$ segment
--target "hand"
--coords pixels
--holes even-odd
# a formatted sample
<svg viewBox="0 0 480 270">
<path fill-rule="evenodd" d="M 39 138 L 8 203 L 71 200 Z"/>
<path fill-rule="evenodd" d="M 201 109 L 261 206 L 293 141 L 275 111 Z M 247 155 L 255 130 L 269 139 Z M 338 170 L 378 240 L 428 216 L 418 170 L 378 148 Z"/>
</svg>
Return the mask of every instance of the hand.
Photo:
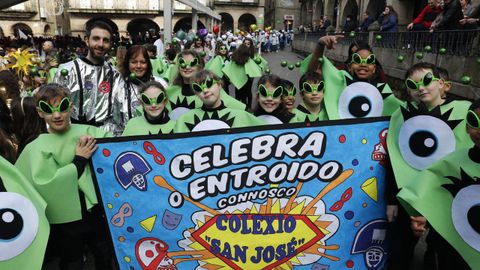
<svg viewBox="0 0 480 270">
<path fill-rule="evenodd" d="M 410 30 L 412 29 L 414 24 L 413 23 L 409 23 L 411 24 L 407 25 L 407 29 Z"/>
<path fill-rule="evenodd" d="M 412 216 L 410 217 L 411 221 L 411 228 L 415 236 L 420 237 L 425 234 L 426 229 L 426 225 L 427 221 L 425 217 L 421 216 L 414 217 Z"/>
<path fill-rule="evenodd" d="M 387 205 L 387 218 L 390 223 L 395 221 L 398 214 L 398 206 L 396 205 Z"/>
<path fill-rule="evenodd" d="M 76 150 L 75 154 L 84 158 L 89 159 L 98 147 L 96 144 L 96 140 L 93 137 L 85 135 L 85 136 L 80 137 L 78 141 L 77 142 Z"/>
<path fill-rule="evenodd" d="M 335 49 L 335 44 L 337 44 L 338 40 L 339 39 L 345 37 L 342 35 L 336 35 L 332 36 L 324 36 L 320 38 L 318 42 L 323 45 L 327 47 L 327 49 Z"/>
</svg>

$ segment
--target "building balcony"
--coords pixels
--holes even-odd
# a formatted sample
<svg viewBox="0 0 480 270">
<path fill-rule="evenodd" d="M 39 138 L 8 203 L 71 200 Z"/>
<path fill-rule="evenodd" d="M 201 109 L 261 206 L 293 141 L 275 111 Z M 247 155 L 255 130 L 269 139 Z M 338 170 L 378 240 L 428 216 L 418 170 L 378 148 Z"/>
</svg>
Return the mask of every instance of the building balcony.
<svg viewBox="0 0 480 270">
<path fill-rule="evenodd" d="M 259 0 L 214 0 L 214 5 L 226 5 L 243 6 L 258 6 L 259 4 Z"/>
<path fill-rule="evenodd" d="M 0 13 L 0 19 L 13 19 L 17 20 L 22 19 L 28 19 L 36 15 L 38 12 L 35 5 L 33 5 L 31 1 L 27 1 L 29 2 L 23 2 L 5 9 L 2 9 Z"/>
</svg>

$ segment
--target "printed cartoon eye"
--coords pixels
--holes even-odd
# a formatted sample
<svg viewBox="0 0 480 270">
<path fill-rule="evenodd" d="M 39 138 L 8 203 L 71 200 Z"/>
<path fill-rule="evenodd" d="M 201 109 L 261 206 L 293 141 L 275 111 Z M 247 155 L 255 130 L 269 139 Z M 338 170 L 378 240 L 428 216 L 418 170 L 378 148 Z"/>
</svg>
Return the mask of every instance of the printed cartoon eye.
<svg viewBox="0 0 480 270">
<path fill-rule="evenodd" d="M 374 86 L 368 83 L 362 82 L 358 82 L 351 84 L 345 88 L 340 96 L 339 101 L 339 114 L 341 119 L 353 118 L 376 117 L 381 116 L 383 111 L 383 98 L 379 90 Z"/>
<path fill-rule="evenodd" d="M 0 261 L 5 261 L 17 256 L 27 249 L 34 240 L 38 230 L 39 224 L 39 217 L 36 209 L 32 202 L 28 199 L 19 194 L 10 192 L 0 192 Z"/>
<path fill-rule="evenodd" d="M 454 134 L 451 128 L 441 119 L 432 116 L 424 115 L 418 115 L 405 121 L 399 131 L 399 146 L 403 159 L 412 167 L 419 170 L 422 170 L 426 168 L 436 161 L 455 150 L 456 143 Z"/>
<path fill-rule="evenodd" d="M 455 197 L 452 203 L 452 220 L 457 231 L 464 241 L 477 251 L 480 252 L 480 199 L 478 195 L 480 192 L 480 184 L 468 186 L 460 190 Z"/>
</svg>

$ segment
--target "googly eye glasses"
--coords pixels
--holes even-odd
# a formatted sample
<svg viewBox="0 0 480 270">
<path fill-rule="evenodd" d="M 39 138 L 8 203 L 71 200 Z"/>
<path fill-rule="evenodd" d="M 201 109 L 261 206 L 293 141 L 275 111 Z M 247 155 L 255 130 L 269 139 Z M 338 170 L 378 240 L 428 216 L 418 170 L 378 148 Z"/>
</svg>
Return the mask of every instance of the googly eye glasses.
<svg viewBox="0 0 480 270">
<path fill-rule="evenodd" d="M 473 110 L 469 110 L 466 117 L 466 123 L 468 127 L 476 129 L 480 129 L 480 119 L 478 115 Z"/>
<path fill-rule="evenodd" d="M 68 97 L 64 97 L 61 101 L 57 107 L 52 107 L 51 105 L 44 101 L 43 100 L 39 101 L 38 106 L 39 109 L 44 113 L 48 114 L 52 114 L 56 112 L 63 113 L 69 110 L 71 103 L 69 98 Z"/>
<path fill-rule="evenodd" d="M 157 105 L 162 103 L 165 99 L 165 93 L 161 92 L 154 98 L 150 98 L 143 93 L 141 95 L 141 100 L 144 104 L 149 105 Z"/>
<path fill-rule="evenodd" d="M 199 64 L 199 60 L 196 58 L 190 61 L 186 61 L 185 59 L 181 58 L 180 57 L 179 62 L 180 68 L 184 69 L 189 68 L 191 68 L 198 65 Z"/>
<path fill-rule="evenodd" d="M 281 86 L 276 87 L 273 91 L 268 91 L 265 85 L 261 84 L 258 87 L 258 91 L 261 96 L 267 98 L 267 97 L 271 97 L 274 99 L 279 98 L 282 94 L 284 90 L 285 89 Z"/>
<path fill-rule="evenodd" d="M 352 55 L 352 59 L 351 63 L 359 64 L 375 64 L 376 62 L 376 58 L 374 54 L 370 54 L 367 58 L 363 58 L 357 53 L 353 53 Z"/>
<path fill-rule="evenodd" d="M 296 87 L 292 87 L 290 90 L 286 88 L 284 88 L 283 95 L 284 96 L 286 97 L 291 96 L 295 97 L 297 93 L 297 91 Z"/>
<path fill-rule="evenodd" d="M 425 74 L 421 81 L 417 82 L 411 79 L 406 79 L 405 84 L 408 89 L 415 90 L 417 90 L 421 87 L 419 86 L 424 86 L 426 87 L 430 85 L 433 81 L 437 81 L 441 79 L 435 77 L 432 72 L 429 72 Z"/>
<path fill-rule="evenodd" d="M 325 86 L 324 81 L 320 81 L 316 86 L 311 84 L 307 82 L 305 82 L 303 83 L 301 91 L 307 92 L 308 93 L 319 92 L 323 91 Z"/>
<path fill-rule="evenodd" d="M 199 83 L 192 82 L 192 88 L 195 92 L 199 93 L 205 90 L 210 88 L 215 84 L 220 82 L 211 78 L 207 77 L 203 82 Z"/>
</svg>

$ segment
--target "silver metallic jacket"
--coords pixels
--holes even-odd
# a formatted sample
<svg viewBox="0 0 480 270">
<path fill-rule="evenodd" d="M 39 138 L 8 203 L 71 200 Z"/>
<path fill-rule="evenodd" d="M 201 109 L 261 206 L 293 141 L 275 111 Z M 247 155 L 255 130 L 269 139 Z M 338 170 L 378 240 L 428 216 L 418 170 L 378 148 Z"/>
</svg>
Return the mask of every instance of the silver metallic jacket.
<svg viewBox="0 0 480 270">
<path fill-rule="evenodd" d="M 71 116 L 73 120 L 79 120 L 83 122 L 95 123 L 105 130 L 116 134 L 120 134 L 124 128 L 123 105 L 125 98 L 125 83 L 120 73 L 112 66 L 106 62 L 99 65 L 95 65 L 86 62 L 82 59 L 77 59 L 60 65 L 53 81 L 67 87 L 70 90 L 74 109 Z M 64 76 L 61 74 L 63 69 L 68 70 L 68 75 Z M 83 104 L 82 108 L 79 107 L 82 102 Z"/>
</svg>

